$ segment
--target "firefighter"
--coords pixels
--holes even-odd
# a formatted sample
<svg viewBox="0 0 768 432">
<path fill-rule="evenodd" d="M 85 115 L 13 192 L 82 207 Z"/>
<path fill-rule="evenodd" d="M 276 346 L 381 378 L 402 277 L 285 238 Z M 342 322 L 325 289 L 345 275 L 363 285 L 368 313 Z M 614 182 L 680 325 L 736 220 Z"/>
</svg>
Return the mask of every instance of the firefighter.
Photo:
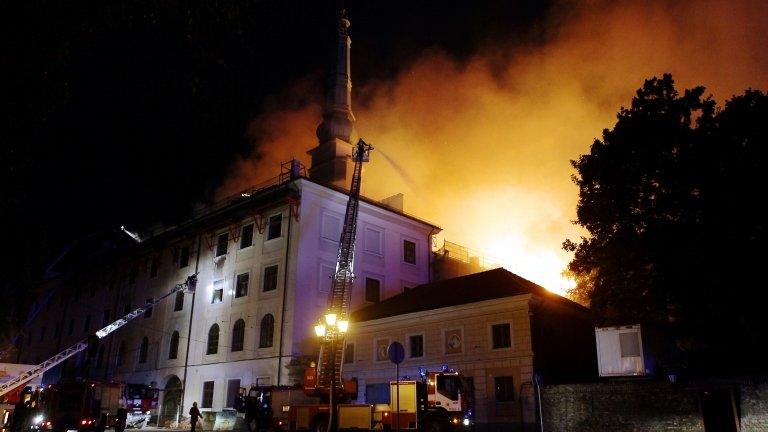
<svg viewBox="0 0 768 432">
<path fill-rule="evenodd" d="M 27 420 L 29 408 L 29 404 L 22 399 L 15 405 L 13 413 L 12 428 L 12 432 L 21 432 L 25 431 L 26 427 Z"/>
<path fill-rule="evenodd" d="M 197 402 L 193 402 L 193 404 L 189 411 L 191 426 L 191 432 L 195 432 L 196 425 L 201 415 L 197 405 Z"/>
</svg>

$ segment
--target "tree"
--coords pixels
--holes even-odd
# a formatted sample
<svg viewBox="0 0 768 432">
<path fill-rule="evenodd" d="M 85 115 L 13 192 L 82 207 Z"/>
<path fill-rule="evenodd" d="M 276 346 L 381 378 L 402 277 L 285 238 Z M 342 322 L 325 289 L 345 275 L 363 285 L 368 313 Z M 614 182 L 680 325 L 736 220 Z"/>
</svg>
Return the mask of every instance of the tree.
<svg viewBox="0 0 768 432">
<path fill-rule="evenodd" d="M 603 131 L 602 138 L 595 140 L 589 152 L 571 163 L 578 173 L 572 177 L 579 188 L 576 222 L 591 234 L 577 243 L 566 239 L 563 247 L 576 253 L 568 268 L 577 278 L 576 295 L 587 299 L 601 324 L 645 323 L 668 330 L 674 341 L 680 367 L 686 367 L 692 372 L 745 372 L 761 368 L 755 355 L 768 334 L 767 320 L 762 317 L 767 298 L 761 268 L 766 262 L 766 225 L 761 200 L 768 185 L 765 178 L 768 99 L 762 92 L 750 90 L 729 100 L 721 110 L 701 86 L 678 94 L 670 74 L 648 80 L 632 100 L 631 108 L 621 108 L 613 129 Z"/>
</svg>

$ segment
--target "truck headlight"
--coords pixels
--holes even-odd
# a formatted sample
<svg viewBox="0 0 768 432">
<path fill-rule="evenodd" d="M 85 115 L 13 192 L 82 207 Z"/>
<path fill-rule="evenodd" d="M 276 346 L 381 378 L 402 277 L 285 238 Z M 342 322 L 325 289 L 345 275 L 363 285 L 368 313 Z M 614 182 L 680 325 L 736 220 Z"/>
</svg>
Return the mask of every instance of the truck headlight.
<svg viewBox="0 0 768 432">
<path fill-rule="evenodd" d="M 463 425 L 465 426 L 469 426 L 470 424 L 470 419 L 468 418 L 464 418 L 463 421 Z"/>
</svg>

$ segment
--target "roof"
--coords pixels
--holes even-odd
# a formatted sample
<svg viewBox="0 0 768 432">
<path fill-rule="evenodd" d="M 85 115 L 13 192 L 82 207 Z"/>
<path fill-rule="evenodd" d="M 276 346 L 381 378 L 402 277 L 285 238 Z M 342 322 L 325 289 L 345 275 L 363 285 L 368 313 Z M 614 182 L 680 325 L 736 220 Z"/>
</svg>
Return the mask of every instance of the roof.
<svg viewBox="0 0 768 432">
<path fill-rule="evenodd" d="M 566 303 L 573 307 L 586 311 L 582 306 L 570 300 L 560 296 L 522 277 L 502 268 L 496 269 L 417 286 L 413 289 L 375 304 L 351 313 L 351 320 L 355 322 L 361 322 L 404 314 L 473 303 L 483 301 L 528 294 L 538 297 Z"/>
</svg>

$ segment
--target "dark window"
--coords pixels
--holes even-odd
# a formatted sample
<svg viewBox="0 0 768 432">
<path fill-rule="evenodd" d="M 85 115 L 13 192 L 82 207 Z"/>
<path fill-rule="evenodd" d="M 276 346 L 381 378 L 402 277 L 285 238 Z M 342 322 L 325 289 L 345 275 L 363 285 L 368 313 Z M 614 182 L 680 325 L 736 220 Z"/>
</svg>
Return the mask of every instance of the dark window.
<svg viewBox="0 0 768 432">
<path fill-rule="evenodd" d="M 444 396 L 452 400 L 458 400 L 459 396 L 459 391 L 461 387 L 461 382 L 459 377 L 454 375 L 439 375 L 437 379 L 437 391 Z"/>
<path fill-rule="evenodd" d="M 139 348 L 139 363 L 146 363 L 147 360 L 149 344 L 148 337 L 144 337 Z"/>
<path fill-rule="evenodd" d="M 99 346 L 96 361 L 96 366 L 95 364 L 96 369 L 101 369 L 102 365 L 103 365 L 104 351 L 104 346 L 103 344 Z"/>
<path fill-rule="evenodd" d="M 189 264 L 190 250 L 189 246 L 182 246 L 180 250 L 179 261 L 179 268 L 184 268 L 188 266 Z"/>
<path fill-rule="evenodd" d="M 218 236 L 217 242 L 216 253 L 215 257 L 221 256 L 227 254 L 228 242 L 229 242 L 228 233 L 223 233 Z"/>
<path fill-rule="evenodd" d="M 270 217 L 268 221 L 267 234 L 267 240 L 275 239 L 281 236 L 282 215 L 278 214 Z"/>
<path fill-rule="evenodd" d="M 147 308 L 144 313 L 144 318 L 150 318 L 152 315 L 153 308 L 151 307 Z M 146 304 L 152 303 L 155 300 L 152 298 L 148 298 L 145 303 Z"/>
<path fill-rule="evenodd" d="M 94 297 L 96 292 L 96 286 L 95 282 L 89 285 L 89 295 L 90 297 Z"/>
<path fill-rule="evenodd" d="M 343 357 L 345 365 L 346 364 L 350 364 L 354 362 L 354 344 L 352 343 L 347 343 L 345 347 Z"/>
<path fill-rule="evenodd" d="M 213 324 L 210 328 L 208 334 L 207 346 L 206 353 L 207 355 L 216 354 L 218 351 L 219 335 L 219 328 L 218 324 Z"/>
<path fill-rule="evenodd" d="M 214 389 L 214 381 L 205 381 L 203 384 L 203 392 L 201 404 L 201 408 L 211 408 L 213 399 Z"/>
<path fill-rule="evenodd" d="M 107 310 L 104 310 L 102 320 L 102 327 L 103 327 L 107 326 L 110 322 L 111 312 L 108 308 Z"/>
<path fill-rule="evenodd" d="M 177 359 L 178 353 L 179 343 L 179 339 L 180 337 L 178 331 L 174 331 L 171 337 L 169 349 L 169 353 L 168 358 L 171 359 Z"/>
<path fill-rule="evenodd" d="M 117 353 L 116 356 L 116 364 L 119 366 L 124 364 L 125 354 L 125 342 L 121 341 L 118 347 Z"/>
<path fill-rule="evenodd" d="M 249 277 L 249 273 L 243 273 L 236 276 L 236 282 L 235 297 L 238 298 L 246 296 L 248 292 Z"/>
<path fill-rule="evenodd" d="M 263 288 L 264 292 L 276 290 L 277 286 L 278 272 L 278 266 L 276 265 L 264 267 Z"/>
<path fill-rule="evenodd" d="M 409 338 L 409 349 L 411 358 L 423 357 L 423 346 L 424 340 L 423 335 L 410 335 Z"/>
<path fill-rule="evenodd" d="M 365 280 L 365 301 L 370 302 L 376 303 L 380 301 L 380 281 L 377 279 L 366 277 Z"/>
<path fill-rule="evenodd" d="M 31 346 L 32 342 L 32 331 L 29 331 L 27 338 L 27 346 Z"/>
<path fill-rule="evenodd" d="M 159 265 L 159 261 L 156 257 L 151 260 L 150 269 L 150 277 L 153 278 L 157 276 L 158 275 Z"/>
<path fill-rule="evenodd" d="M 414 264 L 416 263 L 416 245 L 414 242 L 407 240 L 403 240 L 403 258 L 404 262 Z"/>
<path fill-rule="evenodd" d="M 53 337 L 55 339 L 59 337 L 60 335 L 60 324 L 56 322 Z"/>
<path fill-rule="evenodd" d="M 215 304 L 223 302 L 223 297 L 224 279 L 218 280 L 214 282 L 212 293 L 211 304 Z"/>
<path fill-rule="evenodd" d="M 251 246 L 253 243 L 253 235 L 254 225 L 250 223 L 249 225 L 243 226 L 241 232 L 240 249 L 242 249 Z"/>
<path fill-rule="evenodd" d="M 83 330 L 84 332 L 88 332 L 90 328 L 91 315 L 86 315 L 84 323 Z"/>
<path fill-rule="evenodd" d="M 75 323 L 75 319 L 73 317 L 71 320 L 70 318 L 68 329 L 68 335 L 72 335 L 73 333 Z"/>
<path fill-rule="evenodd" d="M 124 306 L 124 314 L 122 315 L 126 315 L 132 311 L 130 302 Z"/>
<path fill-rule="evenodd" d="M 178 291 L 176 294 L 174 305 L 174 311 L 179 311 L 183 310 L 184 304 L 184 297 L 185 295 L 183 291 Z"/>
<path fill-rule="evenodd" d="M 515 395 L 514 382 L 513 377 L 509 376 L 505 376 L 501 377 L 494 377 L 495 398 L 497 402 L 509 402 L 515 400 Z"/>
<path fill-rule="evenodd" d="M 493 349 L 506 348 L 511 347 L 511 338 L 510 323 L 504 323 L 502 324 L 497 324 L 492 326 L 492 343 Z"/>
<path fill-rule="evenodd" d="M 620 343 L 620 347 L 621 357 L 636 357 L 640 356 L 640 343 L 639 338 L 637 332 L 625 332 L 619 333 Z"/>
<path fill-rule="evenodd" d="M 225 408 L 233 408 L 237 399 L 239 393 L 240 385 L 240 379 L 228 379 L 227 393 L 226 402 Z"/>
<path fill-rule="evenodd" d="M 261 319 L 260 333 L 259 348 L 265 348 L 273 346 L 274 325 L 274 318 L 271 314 L 267 314 Z"/>
<path fill-rule="evenodd" d="M 128 282 L 129 284 L 133 284 L 136 282 L 137 270 L 138 272 L 137 267 L 135 267 L 135 266 L 131 268 L 128 275 Z"/>
<path fill-rule="evenodd" d="M 243 319 L 238 319 L 233 326 L 232 335 L 231 351 L 235 352 L 238 351 L 242 351 L 243 349 L 245 334 L 245 323 Z"/>
<path fill-rule="evenodd" d="M 43 326 L 40 330 L 39 339 L 39 341 L 43 341 L 43 340 L 45 336 L 46 331 L 46 327 Z"/>
</svg>

